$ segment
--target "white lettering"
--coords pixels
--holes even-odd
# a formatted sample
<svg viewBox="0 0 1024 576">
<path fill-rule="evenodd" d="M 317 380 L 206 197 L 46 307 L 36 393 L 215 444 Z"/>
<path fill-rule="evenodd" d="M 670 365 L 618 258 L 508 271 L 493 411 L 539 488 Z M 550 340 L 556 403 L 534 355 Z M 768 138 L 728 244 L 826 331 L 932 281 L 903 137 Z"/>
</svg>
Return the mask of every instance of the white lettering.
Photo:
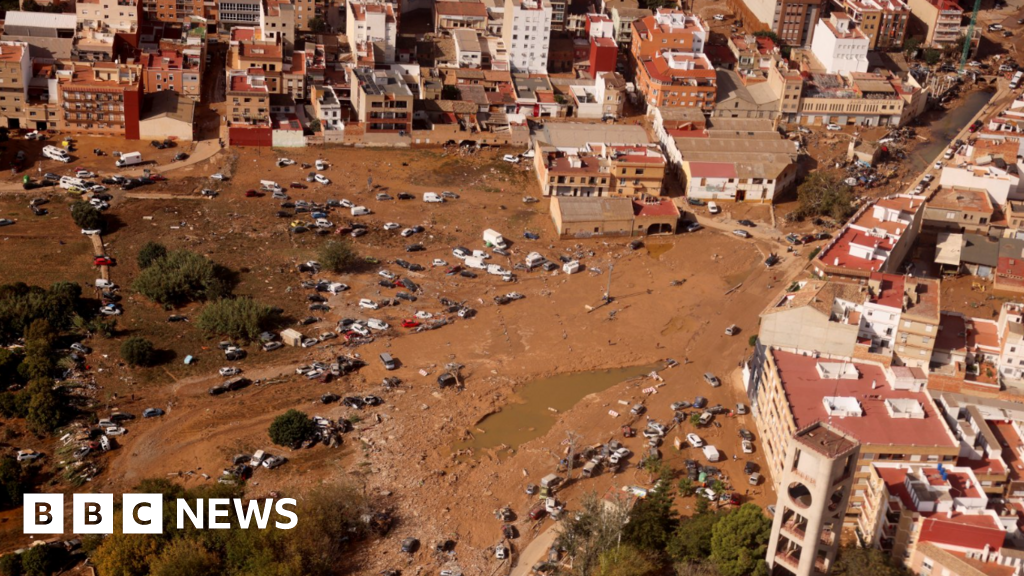
<svg viewBox="0 0 1024 576">
<path fill-rule="evenodd" d="M 250 500 L 243 511 L 242 499 L 234 499 L 234 508 L 239 521 L 239 526 L 243 529 L 248 529 L 252 517 L 254 516 L 256 521 L 256 526 L 260 529 L 266 529 L 273 501 L 269 499 L 264 501 L 263 511 L 260 511 L 259 504 L 256 500 Z"/>
<path fill-rule="evenodd" d="M 225 498 L 213 498 L 208 500 L 208 513 L 210 521 L 209 526 L 210 529 L 230 529 L 230 523 L 226 522 L 218 521 L 218 518 L 223 518 L 229 515 L 230 500 Z"/>
<path fill-rule="evenodd" d="M 187 501 L 179 498 L 177 501 L 177 529 L 181 530 L 185 529 L 184 515 L 187 515 L 196 529 L 204 529 L 203 510 L 203 499 L 197 499 L 197 507 L 195 513 L 190 507 Z"/>
<path fill-rule="evenodd" d="M 285 506 L 290 506 L 294 508 L 297 504 L 295 499 L 291 498 L 284 498 L 275 502 L 275 510 L 278 515 L 291 519 L 288 523 L 275 522 L 275 526 L 279 529 L 293 529 L 297 524 L 298 519 L 294 511 L 286 509 Z"/>
</svg>

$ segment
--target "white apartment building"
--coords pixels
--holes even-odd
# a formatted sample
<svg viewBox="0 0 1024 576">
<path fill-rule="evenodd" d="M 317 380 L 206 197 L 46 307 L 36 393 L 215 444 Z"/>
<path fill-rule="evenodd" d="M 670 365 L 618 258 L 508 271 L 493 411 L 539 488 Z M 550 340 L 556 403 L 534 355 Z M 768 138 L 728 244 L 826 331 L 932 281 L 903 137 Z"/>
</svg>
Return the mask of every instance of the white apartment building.
<svg viewBox="0 0 1024 576">
<path fill-rule="evenodd" d="M 1024 322 L 1024 304 L 1009 302 L 1002 305 L 998 321 L 998 332 L 1000 336 L 1000 354 L 998 368 L 1001 378 L 1015 380 L 1024 380 Z"/>
<path fill-rule="evenodd" d="M 965 188 L 982 189 L 987 191 L 994 205 L 1001 206 L 1005 205 L 1008 200 L 1022 200 L 1024 196 L 1019 191 L 1020 177 L 1017 164 L 1000 166 L 991 164 L 983 166 L 968 165 L 960 166 L 947 166 L 943 167 L 939 180 L 941 188 L 951 188 L 956 187 Z"/>
<path fill-rule="evenodd" d="M 511 71 L 518 73 L 531 73 L 544 74 L 547 70 L 552 12 L 552 7 L 548 0 L 505 0 L 503 32 L 503 39 L 509 55 Z"/>
<path fill-rule="evenodd" d="M 380 0 L 350 0 L 346 5 L 346 32 L 351 52 L 359 58 L 367 58 L 373 54 L 375 44 L 382 49 L 382 63 L 395 63 L 397 35 L 397 21 L 394 4 Z"/>
<path fill-rule="evenodd" d="M 811 46 L 811 52 L 830 74 L 868 71 L 868 53 L 870 40 L 856 25 L 846 13 L 837 11 L 832 13 L 829 19 L 818 19 Z"/>
</svg>

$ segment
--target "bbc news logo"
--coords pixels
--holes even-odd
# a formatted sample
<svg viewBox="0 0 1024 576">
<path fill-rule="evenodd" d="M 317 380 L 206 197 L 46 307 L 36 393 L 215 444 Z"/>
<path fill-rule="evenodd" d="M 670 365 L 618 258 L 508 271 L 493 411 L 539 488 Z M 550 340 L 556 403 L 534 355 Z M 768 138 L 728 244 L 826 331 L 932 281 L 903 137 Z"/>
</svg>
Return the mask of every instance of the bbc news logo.
<svg viewBox="0 0 1024 576">
<path fill-rule="evenodd" d="M 176 502 L 176 526 L 180 531 L 190 525 L 197 529 L 228 529 L 233 526 L 228 520 L 233 514 L 239 527 L 243 529 L 255 528 L 263 530 L 271 525 L 272 512 L 278 517 L 272 524 L 276 528 L 286 530 L 295 528 L 299 519 L 294 510 L 297 501 L 291 498 L 242 501 L 237 498 L 197 499 L 193 502 L 178 498 Z M 72 532 L 76 534 L 114 534 L 115 505 L 113 494 L 73 494 L 72 507 Z M 163 494 L 129 493 L 122 497 L 122 533 L 127 534 L 161 534 L 164 529 Z M 64 534 L 64 494 L 24 494 L 23 534 Z"/>
</svg>

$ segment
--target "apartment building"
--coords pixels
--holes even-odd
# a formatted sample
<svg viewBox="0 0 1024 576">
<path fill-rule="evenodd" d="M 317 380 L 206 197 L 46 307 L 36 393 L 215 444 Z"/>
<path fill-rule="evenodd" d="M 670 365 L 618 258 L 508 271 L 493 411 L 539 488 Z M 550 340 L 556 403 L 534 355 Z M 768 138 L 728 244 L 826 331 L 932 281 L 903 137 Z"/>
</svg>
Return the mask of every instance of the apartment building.
<svg viewBox="0 0 1024 576">
<path fill-rule="evenodd" d="M 812 262 L 815 274 L 860 280 L 866 279 L 874 272 L 892 273 L 896 271 L 918 235 L 923 214 L 924 197 L 897 195 L 870 203 L 860 209 L 834 239 L 827 243 Z"/>
<path fill-rule="evenodd" d="M 902 0 L 841 0 L 839 4 L 868 38 L 870 50 L 889 50 L 902 48 L 905 39 L 910 17 L 910 7 Z"/>
<path fill-rule="evenodd" d="M 786 450 L 792 437 L 800 430 L 816 422 L 829 421 L 834 428 L 858 441 L 861 446 L 845 522 L 847 528 L 855 528 L 867 499 L 871 465 L 875 462 L 914 462 L 954 465 L 960 451 L 959 443 L 940 416 L 935 404 L 924 388 L 928 376 L 920 369 L 904 367 L 886 367 L 877 362 L 827 358 L 820 354 L 800 354 L 778 350 L 758 344 L 754 354 L 744 368 L 744 375 L 755 421 L 771 477 L 777 481 L 783 477 Z"/>
<path fill-rule="evenodd" d="M 940 48 L 953 44 L 963 32 L 962 27 L 964 11 L 955 0 L 908 0 L 908 6 L 911 13 L 909 23 L 909 35 L 923 37 L 925 46 Z"/>
<path fill-rule="evenodd" d="M 640 8 L 637 0 L 607 0 L 603 3 L 605 12 L 613 22 L 614 38 L 618 45 L 626 49 L 631 48 L 632 38 L 632 23 L 653 14 L 652 10 L 645 8 Z"/>
<path fill-rule="evenodd" d="M 708 112 L 714 109 L 717 95 L 717 77 L 714 67 L 705 54 L 691 54 L 666 51 L 640 61 L 636 71 L 637 79 L 637 87 L 649 107 L 689 107 Z"/>
<path fill-rule="evenodd" d="M 139 123 L 142 99 L 142 66 L 132 62 L 122 64 L 104 62 L 100 63 L 73 63 L 56 71 L 58 102 L 60 108 L 59 129 L 70 134 L 112 135 L 130 139 L 139 139 Z"/>
<path fill-rule="evenodd" d="M 281 44 L 284 55 L 290 55 L 294 49 L 295 31 L 297 26 L 295 6 L 289 0 L 269 0 L 260 6 L 260 20 L 259 25 L 263 39 L 270 43 Z"/>
<path fill-rule="evenodd" d="M 289 0 L 294 9 L 294 18 L 296 28 L 302 31 L 309 31 L 311 28 L 311 24 L 315 18 L 320 17 L 327 20 L 320 6 L 318 6 L 316 0 Z"/>
<path fill-rule="evenodd" d="M 0 44 L 0 121 L 4 127 L 21 126 L 28 128 L 28 124 L 22 124 L 21 119 L 26 117 L 29 98 L 29 87 L 32 76 L 32 64 L 29 56 L 30 48 L 26 43 L 3 41 Z"/>
<path fill-rule="evenodd" d="M 216 15 L 216 4 L 208 0 L 143 0 L 141 8 L 148 22 L 184 23 L 192 17 L 209 18 Z"/>
<path fill-rule="evenodd" d="M 990 195 L 983 189 L 964 188 L 953 186 L 939 189 L 926 203 L 922 226 L 933 231 L 948 232 L 969 232 L 983 234 L 988 234 L 993 220 L 995 209 Z"/>
<path fill-rule="evenodd" d="M 566 151 L 558 150 L 545 151 L 538 145 L 538 152 L 544 155 L 538 171 L 538 178 L 544 196 L 577 196 L 592 197 L 615 196 L 661 196 L 665 172 L 665 158 L 656 146 L 646 145 L 629 146 L 600 144 L 592 147 L 588 145 L 583 149 Z"/>
<path fill-rule="evenodd" d="M 785 45 L 792 46 L 810 46 L 815 32 L 815 26 L 821 16 L 822 0 L 743 0 L 742 5 L 746 9 L 747 15 L 760 22 L 778 35 Z"/>
<path fill-rule="evenodd" d="M 317 85 L 312 88 L 312 94 L 311 98 L 315 113 L 320 122 L 321 128 L 324 132 L 344 130 L 344 121 L 342 115 L 342 107 L 339 99 L 333 87 L 329 85 Z"/>
<path fill-rule="evenodd" d="M 503 16 L 504 20 L 502 30 L 504 45 L 508 51 L 511 71 L 518 73 L 543 74 L 547 72 L 551 33 L 552 11 L 551 3 L 547 0 L 505 0 Z"/>
<path fill-rule="evenodd" d="M 391 70 L 377 70 L 361 67 L 351 69 L 352 86 L 351 93 L 352 105 L 357 114 L 359 122 L 363 125 L 366 132 L 394 132 L 407 134 L 411 132 L 414 100 L 413 93 L 399 73 Z"/>
<path fill-rule="evenodd" d="M 395 62 L 398 31 L 398 18 L 395 5 L 383 0 L 353 0 L 346 3 L 346 33 L 351 53 L 357 56 L 360 62 L 372 62 L 386 64 Z"/>
<path fill-rule="evenodd" d="M 228 116 L 232 125 L 247 126 L 269 126 L 270 120 L 270 97 L 271 93 L 266 83 L 266 77 L 258 70 L 230 70 L 227 77 L 227 86 L 226 99 L 228 107 Z"/>
<path fill-rule="evenodd" d="M 870 43 L 869 39 L 857 26 L 847 13 L 835 11 L 828 19 L 822 18 L 818 20 L 813 40 L 811 44 L 811 52 L 829 74 L 868 71 L 868 52 Z"/>
<path fill-rule="evenodd" d="M 444 0 L 434 3 L 434 23 L 436 32 L 449 34 L 453 31 L 465 29 L 476 30 L 482 33 L 486 32 L 488 19 L 487 8 L 481 0 L 454 1 Z"/>
<path fill-rule="evenodd" d="M 1018 158 L 1019 140 L 1015 138 L 997 138 L 980 138 L 961 147 L 956 153 L 952 162 L 945 166 L 939 176 L 939 183 L 944 188 L 954 188 L 981 189 L 987 191 L 993 206 L 1003 206 L 1010 200 L 1024 200 L 1024 190 L 1020 190 L 1020 178 L 1023 164 Z"/>
<path fill-rule="evenodd" d="M 219 29 L 223 32 L 227 32 L 238 26 L 259 26 L 262 5 L 262 0 L 217 0 L 217 21 Z"/>
<path fill-rule="evenodd" d="M 708 31 L 698 17 L 679 10 L 659 9 L 655 14 L 632 22 L 632 41 L 629 49 L 634 62 L 639 62 L 644 59 L 655 57 L 664 50 L 697 54 L 703 53 L 708 36 Z"/>
<path fill-rule="evenodd" d="M 80 29 L 117 33 L 137 33 L 140 22 L 141 12 L 139 4 L 136 0 L 82 0 L 75 3 L 77 23 Z"/>
<path fill-rule="evenodd" d="M 893 360 L 895 364 L 928 371 L 940 328 L 940 303 L 941 299 L 940 284 L 938 280 L 908 276 L 903 279 L 904 289 L 902 301 L 902 310 L 899 316 L 899 322 L 896 329 Z"/>
<path fill-rule="evenodd" d="M 154 52 L 142 53 L 140 62 L 143 66 L 145 77 L 144 88 L 146 95 L 163 91 L 172 91 L 197 102 L 202 99 L 203 56 L 200 48 L 190 49 L 182 47 L 184 49 L 165 49 Z"/>
</svg>

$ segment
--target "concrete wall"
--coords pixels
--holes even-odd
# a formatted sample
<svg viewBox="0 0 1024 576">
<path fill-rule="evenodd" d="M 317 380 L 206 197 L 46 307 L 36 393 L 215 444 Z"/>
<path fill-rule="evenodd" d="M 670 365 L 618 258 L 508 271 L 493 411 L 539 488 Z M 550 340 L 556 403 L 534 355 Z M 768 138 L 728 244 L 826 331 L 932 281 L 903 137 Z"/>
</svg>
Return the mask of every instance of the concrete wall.
<svg viewBox="0 0 1024 576">
<path fill-rule="evenodd" d="M 143 120 L 139 122 L 140 138 L 146 140 L 162 140 L 168 138 L 175 138 L 180 141 L 191 141 L 193 138 L 193 131 L 192 127 L 189 123 L 166 117 L 162 117 L 149 120 Z"/>
</svg>

